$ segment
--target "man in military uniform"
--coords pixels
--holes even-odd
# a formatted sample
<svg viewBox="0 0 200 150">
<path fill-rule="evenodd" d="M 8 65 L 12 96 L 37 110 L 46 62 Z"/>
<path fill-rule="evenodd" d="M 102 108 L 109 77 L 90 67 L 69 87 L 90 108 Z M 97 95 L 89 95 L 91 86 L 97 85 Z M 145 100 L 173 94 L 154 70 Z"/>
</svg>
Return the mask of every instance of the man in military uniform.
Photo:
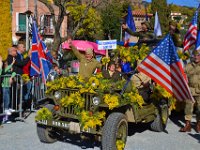
<svg viewBox="0 0 200 150">
<path fill-rule="evenodd" d="M 146 21 L 141 23 L 142 29 L 142 30 L 138 32 L 134 32 L 127 27 L 127 25 L 123 24 L 122 27 L 122 29 L 128 33 L 133 36 L 137 36 L 139 38 L 138 42 L 139 46 L 140 47 L 142 43 L 146 43 L 147 45 L 151 47 L 152 46 L 156 44 L 154 42 L 156 41 L 155 34 L 149 30 L 151 30 L 151 28 L 149 22 Z"/>
<path fill-rule="evenodd" d="M 85 50 L 85 54 L 80 53 L 72 44 L 71 39 L 68 39 L 69 46 L 70 46 L 75 56 L 79 59 L 80 63 L 79 71 L 79 75 L 85 79 L 85 81 L 89 81 L 88 80 L 92 75 L 96 69 L 97 68 L 101 68 L 101 64 L 94 58 L 94 54 L 93 49 L 89 48 L 87 48 L 86 52 Z"/>
<path fill-rule="evenodd" d="M 150 84 L 151 78 L 144 74 L 145 73 L 139 72 L 137 73 L 135 73 L 131 78 L 132 84 L 138 89 L 139 93 L 143 98 L 143 99 L 147 101 L 149 98 Z M 137 63 L 137 67 L 141 62 L 141 60 L 138 60 Z"/>
<path fill-rule="evenodd" d="M 183 41 L 182 43 L 180 32 L 177 27 L 177 23 L 173 21 L 172 20 L 169 24 L 169 32 L 171 36 L 176 47 L 183 47 L 183 43 L 182 45 Z"/>
<path fill-rule="evenodd" d="M 197 123 L 196 126 L 196 130 L 199 134 L 200 132 L 200 56 L 199 52 L 195 51 L 194 58 L 192 62 L 186 65 L 185 71 L 188 77 L 188 84 L 190 88 L 192 94 L 194 98 L 196 103 L 197 103 L 196 115 L 196 119 Z M 194 103 L 190 100 L 186 100 L 185 111 L 185 117 L 186 123 L 184 127 L 180 129 L 180 132 L 190 132 L 191 130 L 191 121 L 194 108 Z"/>
</svg>

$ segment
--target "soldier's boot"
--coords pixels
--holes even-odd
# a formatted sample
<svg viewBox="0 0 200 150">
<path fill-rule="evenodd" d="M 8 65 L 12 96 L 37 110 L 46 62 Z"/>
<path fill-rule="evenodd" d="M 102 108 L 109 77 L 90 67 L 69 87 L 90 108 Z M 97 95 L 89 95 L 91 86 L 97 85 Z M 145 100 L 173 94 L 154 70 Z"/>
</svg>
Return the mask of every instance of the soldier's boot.
<svg viewBox="0 0 200 150">
<path fill-rule="evenodd" d="M 196 128 L 196 132 L 199 133 L 200 133 L 200 121 L 197 121 Z"/>
<path fill-rule="evenodd" d="M 186 120 L 185 126 L 178 131 L 182 132 L 191 132 L 191 121 Z"/>
</svg>

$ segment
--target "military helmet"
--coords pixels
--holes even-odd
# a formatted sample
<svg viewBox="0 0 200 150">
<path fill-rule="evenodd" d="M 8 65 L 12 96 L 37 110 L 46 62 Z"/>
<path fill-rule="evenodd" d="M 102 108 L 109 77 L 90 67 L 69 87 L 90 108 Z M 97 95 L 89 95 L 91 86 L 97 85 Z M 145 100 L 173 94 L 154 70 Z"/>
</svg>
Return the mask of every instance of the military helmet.
<svg viewBox="0 0 200 150">
<path fill-rule="evenodd" d="M 145 21 L 141 23 L 141 25 L 145 24 L 150 31 L 151 27 L 151 26 L 149 22 L 147 21 Z"/>
<path fill-rule="evenodd" d="M 193 50 L 192 54 L 195 56 L 200 54 L 200 50 Z"/>
</svg>

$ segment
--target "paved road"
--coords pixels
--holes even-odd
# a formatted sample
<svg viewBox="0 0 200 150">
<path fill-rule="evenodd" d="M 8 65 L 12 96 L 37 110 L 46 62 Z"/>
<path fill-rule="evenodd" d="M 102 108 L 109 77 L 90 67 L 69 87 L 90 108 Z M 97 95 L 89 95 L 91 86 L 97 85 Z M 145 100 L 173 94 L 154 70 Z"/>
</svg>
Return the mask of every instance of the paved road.
<svg viewBox="0 0 200 150">
<path fill-rule="evenodd" d="M 154 132 L 149 130 L 148 125 L 141 124 L 135 125 L 130 125 L 129 135 L 126 146 L 126 150 L 200 150 L 200 134 L 197 134 L 193 129 L 191 133 L 181 133 L 177 132 L 182 124 L 182 121 L 178 120 L 179 116 L 175 116 L 168 121 L 167 132 L 169 133 L 163 133 L 165 132 L 160 133 Z M 9 124 L 5 124 L 3 128 L 0 128 L 0 150 L 78 150 L 85 149 L 90 150 L 94 149 L 95 150 L 99 150 L 100 143 L 95 143 L 88 141 L 81 142 L 80 139 L 75 137 L 71 138 L 66 137 L 61 141 L 57 142 L 53 144 L 45 144 L 40 142 L 37 136 L 34 120 L 35 112 L 26 119 L 25 123 L 17 121 L 17 122 Z"/>
</svg>

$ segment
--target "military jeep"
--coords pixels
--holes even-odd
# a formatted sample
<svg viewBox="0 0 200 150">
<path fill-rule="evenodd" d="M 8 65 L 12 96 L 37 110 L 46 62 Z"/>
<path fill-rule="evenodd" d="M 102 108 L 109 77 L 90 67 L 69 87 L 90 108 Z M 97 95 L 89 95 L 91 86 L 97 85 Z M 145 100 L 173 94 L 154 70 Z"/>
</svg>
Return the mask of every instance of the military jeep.
<svg viewBox="0 0 200 150">
<path fill-rule="evenodd" d="M 127 138 L 128 132 L 128 123 L 149 123 L 152 130 L 159 132 L 165 130 L 167 124 L 168 114 L 168 104 L 166 100 L 157 101 L 149 100 L 143 103 L 141 107 L 138 107 L 136 103 L 132 102 L 126 103 L 126 97 L 123 96 L 122 90 L 112 88 L 102 91 L 98 91 L 98 89 L 82 92 L 80 93 L 80 97 L 84 99 L 84 101 L 79 101 L 79 104 L 75 105 L 67 105 L 63 104 L 63 101 L 67 102 L 71 100 L 70 94 L 75 94 L 80 89 L 76 88 L 63 88 L 61 84 L 59 87 L 55 88 L 51 85 L 52 90 L 47 94 L 45 99 L 39 102 L 39 106 L 43 108 L 43 117 L 39 117 L 36 119 L 37 127 L 37 133 L 39 138 L 41 142 L 50 143 L 57 141 L 58 132 L 74 134 L 90 134 L 95 136 L 101 143 L 103 150 L 115 150 L 120 149 L 119 146 L 124 150 Z M 103 97 L 107 94 L 111 95 L 116 95 L 119 99 L 119 103 L 116 107 L 112 107 L 105 103 Z M 44 117 L 45 111 L 46 110 L 51 113 L 50 117 Z M 85 118 L 89 117 L 88 122 L 83 122 L 85 116 Z M 81 102 L 81 110 L 77 107 Z M 99 112 L 104 112 L 104 114 L 100 116 Z M 106 98 L 109 100 L 109 97 Z M 82 116 L 79 114 L 83 114 Z"/>
</svg>

